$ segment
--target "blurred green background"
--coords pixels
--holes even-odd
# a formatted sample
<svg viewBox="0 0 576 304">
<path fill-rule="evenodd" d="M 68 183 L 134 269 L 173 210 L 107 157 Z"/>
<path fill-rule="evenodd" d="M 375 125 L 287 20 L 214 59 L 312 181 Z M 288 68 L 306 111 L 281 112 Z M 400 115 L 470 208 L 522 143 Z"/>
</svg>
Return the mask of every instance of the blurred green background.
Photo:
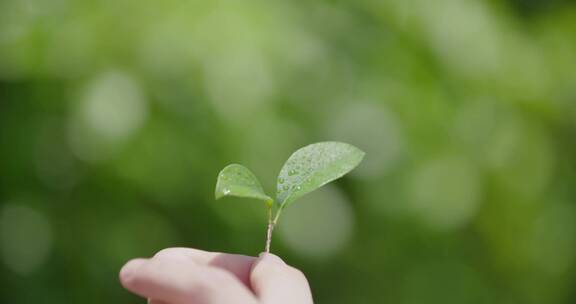
<svg viewBox="0 0 576 304">
<path fill-rule="evenodd" d="M 273 251 L 308 274 L 317 303 L 442 303 L 547 304 L 576 303 L 576 5 L 572 0 L 477 0 L 299 1 L 1 0 L 0 11 L 0 303 L 144 303 L 119 287 L 117 272 L 125 260 L 177 245 L 256 256 L 264 247 L 266 209 L 262 203 L 240 200 L 213 201 L 216 173 L 230 162 L 241 163 L 252 169 L 271 193 L 282 162 L 297 148 L 316 141 L 337 140 L 352 143 L 368 153 L 364 163 L 351 174 L 290 207 L 281 220 L 272 245 Z"/>
</svg>

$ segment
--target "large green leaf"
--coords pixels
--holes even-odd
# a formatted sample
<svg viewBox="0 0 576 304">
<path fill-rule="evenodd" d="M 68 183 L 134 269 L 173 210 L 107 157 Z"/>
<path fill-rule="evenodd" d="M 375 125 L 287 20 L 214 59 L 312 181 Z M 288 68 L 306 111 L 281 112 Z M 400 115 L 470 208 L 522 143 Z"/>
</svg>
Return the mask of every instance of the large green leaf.
<svg viewBox="0 0 576 304">
<path fill-rule="evenodd" d="M 265 201 L 270 205 L 274 200 L 264 193 L 261 185 L 252 172 L 242 165 L 232 164 L 226 167 L 219 173 L 216 186 L 215 193 L 216 200 L 226 196 L 232 196 L 246 198 L 251 198 Z"/>
<path fill-rule="evenodd" d="M 277 186 L 277 202 L 282 209 L 302 196 L 346 174 L 358 165 L 364 157 L 365 153 L 354 146 L 344 143 L 336 142 L 320 142 L 303 147 L 292 154 L 284 165 L 278 177 Z"/>
</svg>

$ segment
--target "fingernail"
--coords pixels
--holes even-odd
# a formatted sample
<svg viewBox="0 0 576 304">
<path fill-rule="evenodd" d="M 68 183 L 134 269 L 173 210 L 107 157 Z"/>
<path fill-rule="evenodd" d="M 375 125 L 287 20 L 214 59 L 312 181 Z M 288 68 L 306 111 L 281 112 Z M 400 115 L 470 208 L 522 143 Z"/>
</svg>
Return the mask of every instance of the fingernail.
<svg viewBox="0 0 576 304">
<path fill-rule="evenodd" d="M 279 257 L 273 254 L 264 252 L 259 255 L 259 258 L 261 261 L 273 263 L 281 265 L 286 265 L 286 263 Z"/>
<path fill-rule="evenodd" d="M 134 274 L 138 268 L 142 266 L 146 261 L 145 259 L 135 259 L 126 263 L 122 268 L 120 272 L 120 278 L 122 281 L 130 279 Z"/>
</svg>

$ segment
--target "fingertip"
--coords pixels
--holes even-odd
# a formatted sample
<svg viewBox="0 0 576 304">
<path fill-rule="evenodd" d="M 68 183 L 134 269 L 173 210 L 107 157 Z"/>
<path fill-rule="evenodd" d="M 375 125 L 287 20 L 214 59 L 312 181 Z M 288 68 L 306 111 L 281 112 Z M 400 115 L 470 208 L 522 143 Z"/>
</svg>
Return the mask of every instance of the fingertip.
<svg viewBox="0 0 576 304">
<path fill-rule="evenodd" d="M 258 261 L 260 262 L 277 264 L 278 265 L 286 265 L 286 264 L 281 258 L 276 255 L 272 254 L 273 253 L 262 252 L 259 256 Z"/>
<path fill-rule="evenodd" d="M 306 278 L 303 273 L 299 270 L 286 264 L 281 258 L 273 254 L 267 253 L 261 253 L 252 268 L 251 279 L 251 286 L 254 292 L 261 301 L 267 303 L 311 303 L 311 292 Z"/>
<path fill-rule="evenodd" d="M 125 286 L 129 285 L 138 269 L 144 264 L 145 264 L 147 260 L 145 259 L 135 259 L 128 261 L 121 269 L 119 275 L 120 280 L 123 286 Z"/>
</svg>

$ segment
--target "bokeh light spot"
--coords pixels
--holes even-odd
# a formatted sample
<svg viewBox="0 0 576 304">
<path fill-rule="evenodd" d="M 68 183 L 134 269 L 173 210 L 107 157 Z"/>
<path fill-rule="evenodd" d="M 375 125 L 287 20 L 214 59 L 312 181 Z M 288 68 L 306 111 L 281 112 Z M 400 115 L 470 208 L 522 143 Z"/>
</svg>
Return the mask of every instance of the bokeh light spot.
<svg viewBox="0 0 576 304">
<path fill-rule="evenodd" d="M 554 203 L 547 206 L 535 223 L 533 235 L 528 252 L 531 257 L 531 262 L 539 268 L 553 275 L 559 275 L 570 269 L 574 262 L 576 251 L 576 209 L 573 204 L 565 203 Z"/>
<path fill-rule="evenodd" d="M 553 146 L 546 131 L 537 123 L 529 123 L 525 118 L 517 116 L 511 116 L 503 120 L 498 126 L 491 141 L 488 146 L 487 157 L 487 164 L 494 173 L 499 183 L 512 193 L 520 195 L 527 201 L 531 201 L 543 194 L 549 183 L 551 175 L 553 174 L 555 159 Z"/>
<path fill-rule="evenodd" d="M 415 170 L 408 184 L 408 194 L 410 198 L 409 202 L 411 211 L 416 217 L 432 227 L 441 230 L 447 230 L 456 229 L 468 223 L 476 213 L 480 200 L 480 178 L 478 172 L 470 162 L 461 157 L 455 156 L 444 156 L 425 163 Z"/>
<path fill-rule="evenodd" d="M 327 258 L 336 254 L 351 238 L 354 226 L 354 220 L 353 211 L 348 200 L 343 196 L 335 186 L 331 185 L 327 185 L 302 198 L 286 209 L 279 224 L 278 231 L 281 235 L 278 239 L 285 243 L 291 249 L 303 256 L 316 259 Z"/>
<path fill-rule="evenodd" d="M 26 275 L 32 273 L 46 261 L 52 245 L 52 235 L 51 226 L 45 215 L 36 210 L 24 205 L 16 204 L 8 204 L 3 206 L 0 212 L 0 257 L 7 268 L 21 275 Z"/>
<path fill-rule="evenodd" d="M 366 157 L 361 165 L 350 174 L 357 176 L 368 178 L 380 176 L 384 174 L 396 164 L 402 155 L 403 151 L 403 140 L 400 125 L 393 113 L 385 109 L 382 105 L 375 103 L 364 102 L 362 103 L 351 103 L 347 106 L 342 108 L 337 114 L 331 115 L 326 127 L 326 133 L 330 139 L 353 143 L 367 153 L 368 157 Z"/>
<path fill-rule="evenodd" d="M 147 117 L 148 109 L 144 94 L 138 82 L 127 73 L 120 71 L 108 71 L 99 75 L 88 83 L 78 104 L 74 104 L 75 108 L 74 115 L 71 120 L 70 129 L 70 143 L 76 155 L 83 160 L 94 161 L 104 159 L 114 152 L 132 135 L 143 125 Z"/>
<path fill-rule="evenodd" d="M 214 102 L 215 108 L 224 119 L 235 120 L 239 117 L 244 117 L 254 111 L 258 106 L 267 101 L 272 97 L 275 89 L 273 75 L 270 73 L 268 65 L 261 51 L 255 48 L 249 48 L 245 49 L 236 49 L 235 52 L 223 52 L 211 59 L 205 62 L 205 86 L 211 101 Z"/>
</svg>

